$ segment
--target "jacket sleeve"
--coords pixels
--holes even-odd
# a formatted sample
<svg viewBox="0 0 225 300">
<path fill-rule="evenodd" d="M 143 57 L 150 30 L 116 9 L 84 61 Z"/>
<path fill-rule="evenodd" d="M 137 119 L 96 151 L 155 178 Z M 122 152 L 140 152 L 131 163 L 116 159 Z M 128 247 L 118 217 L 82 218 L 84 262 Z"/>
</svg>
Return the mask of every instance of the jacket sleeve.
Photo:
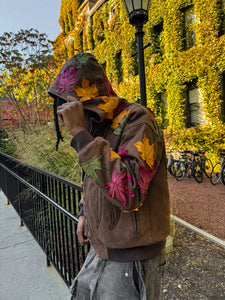
<svg viewBox="0 0 225 300">
<path fill-rule="evenodd" d="M 101 137 L 94 138 L 86 131 L 82 131 L 72 139 L 71 144 L 78 153 L 78 162 L 85 172 L 87 176 L 91 177 L 96 184 L 102 191 L 112 204 L 117 206 L 125 212 L 136 210 L 141 206 L 150 187 L 150 183 L 153 179 L 161 160 L 163 145 L 159 140 L 156 132 L 151 124 L 142 122 L 134 125 L 128 123 L 121 135 L 120 143 L 118 149 L 112 149 L 109 141 Z"/>
</svg>

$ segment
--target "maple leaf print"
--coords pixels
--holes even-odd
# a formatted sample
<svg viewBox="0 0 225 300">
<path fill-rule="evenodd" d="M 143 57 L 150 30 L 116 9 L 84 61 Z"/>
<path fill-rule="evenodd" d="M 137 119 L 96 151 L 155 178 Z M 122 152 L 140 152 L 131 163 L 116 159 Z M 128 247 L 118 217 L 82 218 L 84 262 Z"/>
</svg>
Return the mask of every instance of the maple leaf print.
<svg viewBox="0 0 225 300">
<path fill-rule="evenodd" d="M 121 135 L 124 128 L 128 121 L 128 117 L 125 116 L 122 120 L 117 128 L 115 129 L 113 133 L 116 135 Z"/>
<path fill-rule="evenodd" d="M 59 83 L 58 81 L 55 85 L 62 90 L 58 93 L 60 94 L 64 92 L 66 88 L 70 93 L 71 92 L 73 91 L 71 87 L 70 89 L 70 85 L 72 85 L 79 81 L 78 80 L 78 79 L 73 78 L 77 72 L 77 68 L 72 69 L 69 73 L 69 67 L 68 67 L 64 70 L 63 74 L 59 74 L 58 77 Z"/>
<path fill-rule="evenodd" d="M 139 141 L 134 144 L 138 151 L 142 153 L 141 155 L 140 155 L 144 162 L 145 162 L 150 166 L 148 167 L 152 168 L 154 164 L 154 148 L 155 144 L 150 145 L 149 142 L 148 137 L 147 139 L 146 132 L 144 135 L 143 142 Z"/>
<path fill-rule="evenodd" d="M 96 60 L 94 56 L 92 54 L 88 53 L 79 53 L 73 57 L 77 58 L 76 59 L 76 60 L 81 66 L 86 65 L 90 68 L 92 69 L 96 69 L 96 64 L 90 60 L 88 59 L 90 58 L 94 60 Z"/>
<path fill-rule="evenodd" d="M 117 107 L 119 103 L 119 99 L 116 97 L 108 97 L 104 96 L 103 95 L 102 100 L 106 103 L 98 105 L 98 108 L 104 110 L 106 113 L 106 118 L 108 119 L 112 119 L 113 117 L 113 110 Z"/>
<path fill-rule="evenodd" d="M 99 92 L 97 88 L 95 83 L 91 85 L 89 84 L 89 80 L 87 80 L 84 76 L 82 82 L 82 87 L 74 87 L 74 90 L 80 98 L 80 102 L 84 102 L 88 100 L 92 99 L 98 96 L 99 94 Z"/>
<path fill-rule="evenodd" d="M 129 181 L 131 181 L 131 179 L 129 175 L 128 177 L 125 169 L 116 176 L 116 168 L 113 172 L 112 177 L 112 182 L 110 182 L 104 185 L 103 187 L 106 188 L 110 188 L 109 191 L 109 195 L 111 199 L 115 197 L 121 202 L 124 207 L 126 204 L 126 199 L 125 195 L 132 197 L 136 196 L 129 190 L 128 186 L 124 185 Z"/>
<path fill-rule="evenodd" d="M 126 150 L 128 149 L 124 150 L 126 146 L 126 144 L 122 145 L 124 146 L 121 146 L 118 152 L 119 155 L 122 156 L 127 156 L 128 154 L 128 150 Z"/>
<path fill-rule="evenodd" d="M 123 111 L 127 108 L 128 104 L 126 103 L 125 102 L 122 106 L 121 104 L 120 106 L 121 100 L 119 100 L 119 104 L 117 108 L 115 110 L 114 108 L 113 114 L 113 118 L 115 118 Z"/>
<path fill-rule="evenodd" d="M 113 90 L 111 85 L 106 75 L 104 75 L 105 79 L 105 81 L 101 83 L 100 87 L 101 85 L 101 87 L 104 86 L 105 88 L 105 93 L 108 97 L 109 96 L 111 95 L 116 96 L 116 94 Z"/>
<path fill-rule="evenodd" d="M 116 153 L 116 152 L 111 149 L 113 148 L 110 148 L 110 157 L 111 161 L 113 158 L 117 158 L 121 159 L 120 155 Z"/>
<path fill-rule="evenodd" d="M 100 186 L 102 185 L 100 180 L 95 171 L 96 170 L 103 170 L 100 160 L 101 156 L 97 157 L 98 156 L 94 156 L 93 158 L 85 162 L 80 164 L 81 168 L 83 168 L 85 172 L 88 176 L 92 177 L 93 180 Z"/>
<path fill-rule="evenodd" d="M 149 184 L 151 181 L 156 172 L 157 168 L 157 164 L 156 161 L 155 161 L 152 169 L 148 170 L 147 171 L 146 164 L 143 166 L 139 165 L 139 172 L 141 179 L 138 179 L 137 177 L 137 182 L 141 189 L 141 193 L 146 194 L 147 190 L 148 190 Z"/>
<path fill-rule="evenodd" d="M 132 109 L 131 107 L 131 109 L 122 111 L 118 116 L 113 119 L 113 124 L 112 122 L 111 128 L 116 129 L 120 124 L 124 117 L 128 117 L 129 114 Z"/>
</svg>

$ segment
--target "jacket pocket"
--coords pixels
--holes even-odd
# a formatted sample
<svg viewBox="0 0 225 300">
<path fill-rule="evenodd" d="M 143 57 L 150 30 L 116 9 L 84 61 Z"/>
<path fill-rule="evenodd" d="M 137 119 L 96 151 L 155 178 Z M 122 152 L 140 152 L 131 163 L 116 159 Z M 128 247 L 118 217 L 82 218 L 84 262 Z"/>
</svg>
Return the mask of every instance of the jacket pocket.
<svg viewBox="0 0 225 300">
<path fill-rule="evenodd" d="M 102 194 L 100 190 L 98 190 L 97 206 L 96 211 L 97 209 L 96 225 L 97 229 L 99 228 L 101 222 L 102 214 Z"/>
<path fill-rule="evenodd" d="M 108 227 L 112 232 L 118 223 L 121 215 L 121 210 L 119 209 L 115 206 L 113 206 L 108 200 L 108 205 L 110 212 L 110 223 Z"/>
<path fill-rule="evenodd" d="M 139 216 L 138 212 L 134 211 L 133 214 L 135 229 L 135 231 L 138 235 L 139 231 Z"/>
</svg>

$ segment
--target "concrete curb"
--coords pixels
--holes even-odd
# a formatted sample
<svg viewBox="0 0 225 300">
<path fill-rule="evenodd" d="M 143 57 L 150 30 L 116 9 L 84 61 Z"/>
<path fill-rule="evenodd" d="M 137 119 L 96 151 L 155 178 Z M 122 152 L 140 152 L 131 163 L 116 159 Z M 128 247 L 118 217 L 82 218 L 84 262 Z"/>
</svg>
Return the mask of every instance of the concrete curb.
<svg viewBox="0 0 225 300">
<path fill-rule="evenodd" d="M 173 221 L 195 232 L 201 236 L 217 244 L 225 249 L 225 241 L 218 238 L 196 227 L 183 220 L 178 217 L 175 216 L 171 214 L 171 221 Z"/>
</svg>

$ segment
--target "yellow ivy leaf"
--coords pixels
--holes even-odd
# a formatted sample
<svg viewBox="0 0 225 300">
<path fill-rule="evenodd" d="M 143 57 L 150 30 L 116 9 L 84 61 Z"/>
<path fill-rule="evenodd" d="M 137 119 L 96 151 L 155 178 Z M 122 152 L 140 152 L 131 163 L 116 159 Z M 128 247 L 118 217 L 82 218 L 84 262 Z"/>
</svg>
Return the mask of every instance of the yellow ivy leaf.
<svg viewBox="0 0 225 300">
<path fill-rule="evenodd" d="M 116 118 L 113 119 L 113 124 L 112 122 L 111 128 L 115 129 L 117 128 L 124 117 L 124 116 L 128 116 L 130 112 L 132 109 L 132 108 L 128 110 L 125 110 L 119 114 Z"/>
<path fill-rule="evenodd" d="M 120 155 L 116 153 L 116 152 L 111 149 L 113 148 L 110 148 L 110 157 L 111 161 L 113 158 L 117 158 L 121 159 Z"/>
<path fill-rule="evenodd" d="M 138 149 L 138 151 L 142 153 L 141 156 L 142 159 L 152 168 L 154 164 L 154 148 L 155 144 L 150 145 L 149 142 L 148 137 L 147 139 L 146 132 L 143 139 L 143 142 L 139 141 L 133 145 Z"/>
<path fill-rule="evenodd" d="M 78 87 L 78 86 L 73 88 L 79 97 L 81 97 L 80 100 L 80 102 L 83 102 L 89 100 L 98 96 L 99 94 L 99 92 L 95 84 L 90 85 L 88 80 L 84 77 L 83 78 L 82 83 L 82 87 Z"/>
<path fill-rule="evenodd" d="M 98 105 L 98 108 L 103 110 L 107 113 L 106 118 L 108 119 L 112 119 L 113 117 L 113 110 L 118 107 L 119 99 L 116 97 L 111 97 L 103 96 L 102 98 L 105 103 L 106 104 L 102 104 Z"/>
</svg>

